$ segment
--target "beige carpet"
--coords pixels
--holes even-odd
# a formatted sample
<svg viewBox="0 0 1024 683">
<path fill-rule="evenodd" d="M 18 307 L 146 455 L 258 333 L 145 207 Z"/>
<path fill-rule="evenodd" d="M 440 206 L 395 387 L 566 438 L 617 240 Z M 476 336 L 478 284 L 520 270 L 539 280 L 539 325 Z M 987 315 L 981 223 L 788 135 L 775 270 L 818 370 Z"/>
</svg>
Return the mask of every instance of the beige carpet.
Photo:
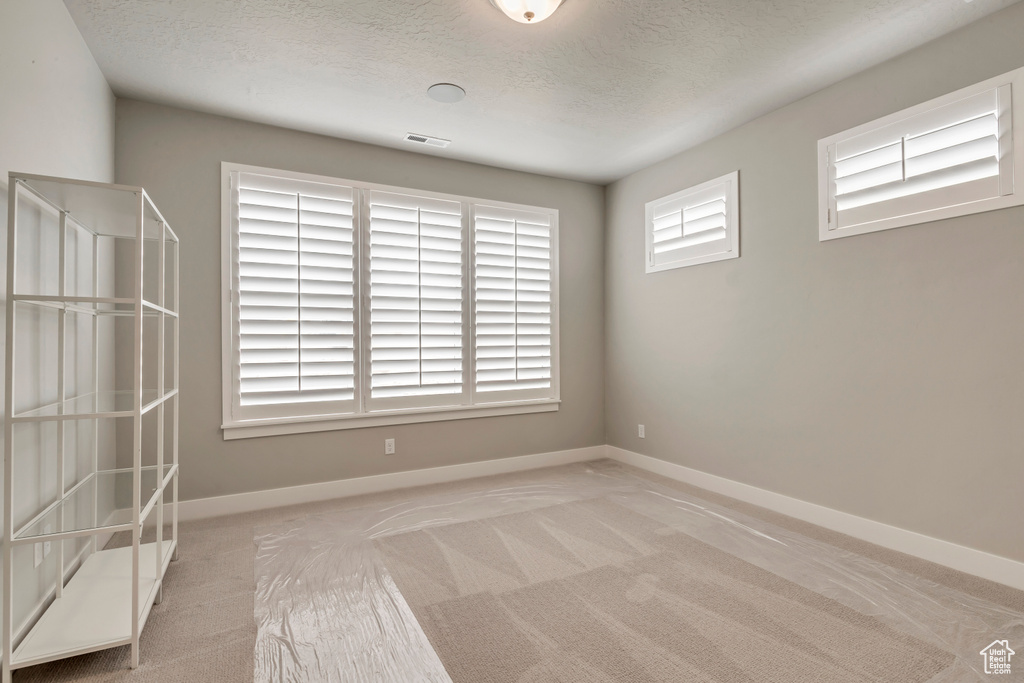
<svg viewBox="0 0 1024 683">
<path fill-rule="evenodd" d="M 510 590 L 490 596 L 472 592 L 473 586 L 442 571 L 428 585 L 389 561 L 417 613 L 436 611 L 423 622 L 442 651 L 461 645 L 441 641 L 457 635 L 449 616 L 457 610 L 491 619 L 495 609 L 470 605 L 474 601 L 509 602 L 497 624 L 513 623 L 509 635 L 522 634 L 526 622 L 513 620 L 522 606 L 561 599 L 575 612 L 546 615 L 565 624 L 567 640 L 544 643 L 544 631 L 558 630 L 542 622 L 530 632 L 546 649 L 515 648 L 535 659 L 530 663 L 511 658 L 511 672 L 551 660 L 548 655 L 561 649 L 599 668 L 611 667 L 606 654 L 580 656 L 596 642 L 593 633 L 614 630 L 616 621 L 637 620 L 633 630 L 661 648 L 654 636 L 684 641 L 672 663 L 701 667 L 700 647 L 708 643 L 727 654 L 722 670 L 733 671 L 751 641 L 724 643 L 701 631 L 704 618 L 720 623 L 745 613 L 746 626 L 800 658 L 841 664 L 847 660 L 846 646 L 862 652 L 861 638 L 878 638 L 877 625 L 781 580 L 684 537 L 650 537 L 632 533 L 648 546 L 643 552 L 624 541 L 629 550 L 589 568 L 582 558 L 564 556 L 552 567 L 538 561 L 500 568 Z M 168 569 L 163 603 L 154 607 L 142 637 L 141 667 L 128 670 L 129 648 L 122 647 L 16 671 L 15 683 L 42 681 L 120 681 L 172 683 L 253 681 L 254 617 L 253 528 L 321 513 L 408 500 L 418 497 L 538 483 L 572 469 L 567 466 L 278 509 L 181 524 L 180 559 Z M 660 477 L 644 474 L 651 479 L 965 592 L 1024 612 L 1024 592 L 1017 591 Z M 619 582 L 619 589 L 597 588 L 618 595 L 615 621 L 587 609 L 586 592 L 602 575 Z M 895 652 L 905 652 L 929 665 L 937 655 L 904 639 L 864 666 L 876 666 Z M 659 658 L 643 665 L 620 681 L 650 680 L 648 670 L 663 663 Z M 751 600 L 727 602 L 719 586 L 742 589 Z M 544 545 L 539 534 L 532 541 L 547 555 L 559 556 L 555 545 Z M 790 605 L 790 618 L 781 621 L 772 606 L 781 603 Z M 501 680 L 504 669 L 494 668 L 475 681 Z M 490 655 L 481 647 L 465 666 L 477 666 Z M 480 628 L 478 637 L 500 642 L 501 633 Z M 679 603 L 682 586 L 703 585 L 701 592 L 691 592 Z M 676 579 L 665 579 L 666 567 L 681 567 Z M 604 468 L 639 471 L 613 463 L 603 462 Z M 805 634 L 812 623 L 824 624 L 818 633 Z M 680 618 L 669 614 L 675 605 L 681 606 Z M 757 667 L 748 678 L 763 680 Z M 713 573 L 703 569 L 708 562 L 719 568 Z M 757 641 L 757 653 L 772 649 Z M 769 651 L 765 666 L 779 658 Z M 849 637 L 855 639 L 837 648 L 836 642 Z M 467 681 L 461 668 L 451 674 Z M 392 548 L 405 537 L 388 539 Z M 494 524 L 513 524 L 519 520 L 507 519 Z M 517 581 L 522 592 L 512 598 Z M 765 598 L 761 612 L 751 612 Z"/>
<path fill-rule="evenodd" d="M 542 683 L 648 683 L 672 681 L 815 683 L 866 681 L 926 681 L 953 662 L 952 655 L 893 630 L 876 621 L 607 500 L 597 499 L 400 535 L 376 542 L 394 579 L 455 683 Z"/>
<path fill-rule="evenodd" d="M 170 564 L 165 579 L 163 603 L 154 606 L 141 636 L 140 668 L 130 671 L 130 647 L 120 647 L 15 671 L 14 683 L 42 681 L 122 681 L 135 683 L 178 682 L 251 682 L 253 678 L 253 653 L 256 631 L 253 619 L 254 599 L 253 565 L 255 552 L 252 525 L 236 517 L 228 524 L 204 522 L 181 525 L 179 560 Z M 124 534 L 114 538 L 108 547 L 131 544 L 130 535 Z"/>
</svg>

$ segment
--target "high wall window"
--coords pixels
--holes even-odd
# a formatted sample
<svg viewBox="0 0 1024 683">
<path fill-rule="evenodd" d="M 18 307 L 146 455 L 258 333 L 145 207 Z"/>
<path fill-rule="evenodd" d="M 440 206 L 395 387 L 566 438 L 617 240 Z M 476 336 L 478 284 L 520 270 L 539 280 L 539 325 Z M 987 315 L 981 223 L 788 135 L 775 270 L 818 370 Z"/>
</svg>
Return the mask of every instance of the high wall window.
<svg viewBox="0 0 1024 683">
<path fill-rule="evenodd" d="M 557 211 L 229 164 L 224 164 L 224 438 L 553 410 L 558 404 Z"/>
<path fill-rule="evenodd" d="M 738 172 L 734 172 L 647 203 L 645 221 L 646 243 L 646 273 L 739 257 Z"/>
<path fill-rule="evenodd" d="M 1024 69 L 1020 69 L 819 141 L 819 239 L 826 240 L 986 211 L 1024 203 L 1021 181 L 1024 176 L 1024 107 L 1012 101 L 1024 99 Z"/>
</svg>

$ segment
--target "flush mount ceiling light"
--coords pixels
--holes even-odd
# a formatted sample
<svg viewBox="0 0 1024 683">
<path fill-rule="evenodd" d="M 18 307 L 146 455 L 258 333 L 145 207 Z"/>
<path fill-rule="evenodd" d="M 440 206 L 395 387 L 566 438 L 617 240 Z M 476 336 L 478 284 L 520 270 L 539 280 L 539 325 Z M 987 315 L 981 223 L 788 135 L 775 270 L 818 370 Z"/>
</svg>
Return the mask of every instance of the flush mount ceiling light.
<svg viewBox="0 0 1024 683">
<path fill-rule="evenodd" d="M 429 87 L 427 91 L 428 96 L 436 101 L 444 103 L 454 103 L 462 100 L 466 94 L 465 90 L 459 86 L 449 83 L 438 83 Z"/>
<path fill-rule="evenodd" d="M 490 0 L 491 4 L 515 21 L 526 24 L 536 24 L 551 16 L 565 0 Z"/>
</svg>

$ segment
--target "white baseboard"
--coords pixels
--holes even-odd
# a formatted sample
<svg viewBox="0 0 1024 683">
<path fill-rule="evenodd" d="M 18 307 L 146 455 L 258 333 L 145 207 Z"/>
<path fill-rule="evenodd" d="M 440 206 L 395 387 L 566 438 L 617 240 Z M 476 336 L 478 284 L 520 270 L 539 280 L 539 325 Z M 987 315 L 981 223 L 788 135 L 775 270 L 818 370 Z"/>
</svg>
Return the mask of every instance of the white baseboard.
<svg viewBox="0 0 1024 683">
<path fill-rule="evenodd" d="M 259 491 L 182 501 L 179 504 L 179 521 L 186 521 L 366 494 L 431 484 L 449 482 L 485 476 L 600 459 L 605 457 L 605 445 L 528 455 L 439 467 Z"/>
<path fill-rule="evenodd" d="M 679 481 L 756 505 L 866 541 L 1018 589 L 1024 590 L 1024 563 L 829 508 L 648 456 L 606 445 L 606 457 Z"/>
<path fill-rule="evenodd" d="M 432 484 L 600 459 L 606 457 L 679 481 L 756 505 L 866 541 L 1015 588 L 1024 590 L 1024 563 L 836 510 L 648 456 L 611 446 L 589 447 L 319 483 L 184 501 L 179 503 L 179 520 L 187 521 Z"/>
</svg>

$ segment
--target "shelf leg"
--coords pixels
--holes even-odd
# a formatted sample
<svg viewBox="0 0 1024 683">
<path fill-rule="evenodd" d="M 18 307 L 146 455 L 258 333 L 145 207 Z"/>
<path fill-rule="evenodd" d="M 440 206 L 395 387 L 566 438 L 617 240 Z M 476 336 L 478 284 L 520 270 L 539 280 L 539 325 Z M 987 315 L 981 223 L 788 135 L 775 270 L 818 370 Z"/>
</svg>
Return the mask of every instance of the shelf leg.
<svg viewBox="0 0 1024 683">
<path fill-rule="evenodd" d="M 66 378 L 67 308 L 58 312 L 57 365 L 57 380 L 58 414 L 62 414 L 65 409 L 64 402 L 66 398 Z M 61 211 L 59 220 L 58 291 L 62 297 L 67 295 L 66 272 L 67 212 Z M 62 499 L 66 493 L 65 470 L 65 423 L 62 419 L 57 426 L 57 472 L 59 489 Z M 59 599 L 63 596 L 65 564 L 64 560 L 64 542 L 58 540 L 56 550 L 57 577 L 55 597 Z M 56 516 L 56 532 L 63 532 L 65 511 L 61 509 Z"/>
<path fill-rule="evenodd" d="M 159 605 L 162 601 L 163 597 L 163 589 L 162 582 L 157 591 L 154 601 L 154 605 Z"/>
<path fill-rule="evenodd" d="M 4 439 L 8 449 L 3 460 L 4 482 L 3 518 L 3 540 L 2 621 L 0 625 L 0 638 L 2 642 L 2 663 L 0 667 L 0 677 L 3 683 L 11 683 L 11 670 L 10 665 L 13 649 L 13 616 L 12 612 L 13 592 L 12 568 L 13 564 L 12 550 L 10 542 L 14 532 L 13 471 L 13 459 L 10 451 L 13 438 L 13 424 L 10 419 L 15 398 L 14 385 L 14 351 L 15 329 L 14 306 L 7 304 L 5 312 L 5 331 L 7 343 L 5 350 L 5 406 Z M 12 179 L 9 185 L 7 251 L 6 293 L 10 296 L 14 291 L 16 264 L 16 236 L 19 181 Z"/>
<path fill-rule="evenodd" d="M 143 301 L 144 224 L 145 198 L 140 192 L 137 196 L 138 204 L 135 251 L 135 304 L 133 313 L 135 334 L 134 341 L 133 385 L 134 401 L 133 485 L 133 530 L 132 592 L 131 613 L 131 669 L 139 667 L 140 631 L 139 619 L 140 615 L 140 549 L 142 529 L 141 510 L 142 423 L 142 401 L 143 361 L 142 356 L 143 320 L 142 299 Z"/>
</svg>

